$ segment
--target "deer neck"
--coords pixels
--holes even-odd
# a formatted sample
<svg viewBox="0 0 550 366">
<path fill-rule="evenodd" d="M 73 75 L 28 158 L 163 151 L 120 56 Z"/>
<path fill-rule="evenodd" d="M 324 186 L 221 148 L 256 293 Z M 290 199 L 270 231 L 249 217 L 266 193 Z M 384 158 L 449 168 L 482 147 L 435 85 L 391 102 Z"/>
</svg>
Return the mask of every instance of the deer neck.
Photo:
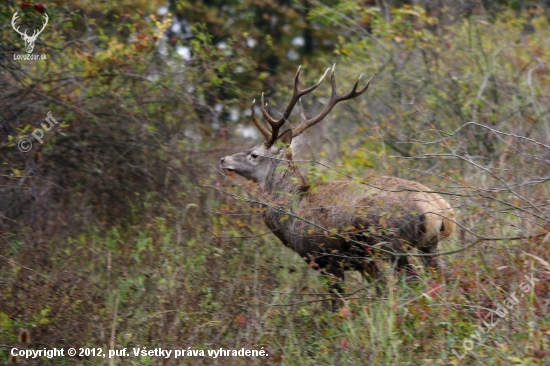
<svg viewBox="0 0 550 366">
<path fill-rule="evenodd" d="M 273 164 L 269 171 L 264 189 L 266 194 L 272 198 L 277 200 L 281 199 L 287 201 L 291 198 L 293 201 L 300 200 L 302 196 L 310 187 L 307 181 L 303 176 L 297 166 L 290 160 L 282 162 L 279 164 Z"/>
</svg>

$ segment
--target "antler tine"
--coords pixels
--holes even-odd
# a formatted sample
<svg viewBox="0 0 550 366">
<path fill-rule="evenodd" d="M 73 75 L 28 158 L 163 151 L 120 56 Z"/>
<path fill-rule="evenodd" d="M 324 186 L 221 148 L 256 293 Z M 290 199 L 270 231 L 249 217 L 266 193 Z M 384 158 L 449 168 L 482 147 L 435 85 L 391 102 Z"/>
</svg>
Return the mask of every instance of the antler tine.
<svg viewBox="0 0 550 366">
<path fill-rule="evenodd" d="M 365 86 L 359 90 L 357 90 L 359 82 L 362 77 L 362 73 L 358 78 L 350 92 L 344 95 L 338 95 L 336 83 L 335 78 L 335 68 L 336 64 L 334 64 L 332 68 L 331 77 L 331 85 L 332 89 L 331 96 L 329 102 L 325 108 L 316 116 L 308 120 L 303 118 L 301 123 L 298 128 L 293 131 L 293 137 L 297 136 L 304 132 L 305 130 L 319 122 L 326 117 L 326 116 L 338 102 L 354 98 L 364 93 L 368 88 L 372 79 L 372 76 Z"/>
<path fill-rule="evenodd" d="M 251 113 L 253 121 L 256 126 L 264 136 L 267 140 L 268 139 L 271 137 L 271 133 L 263 126 L 260 124 L 255 115 L 254 107 L 255 103 L 255 100 L 253 100 L 251 107 Z"/>
<path fill-rule="evenodd" d="M 38 32 L 38 34 L 42 33 L 42 32 L 45 28 L 48 23 L 49 19 L 48 15 L 46 13 L 44 17 L 46 21 L 45 22 L 43 25 L 42 29 Z"/>
<path fill-rule="evenodd" d="M 270 133 L 271 136 L 272 130 L 271 124 L 269 124 L 267 120 L 264 117 L 264 121 L 267 128 Z M 267 110 L 267 106 L 268 106 L 266 102 L 265 105 L 265 106 Z"/>
<path fill-rule="evenodd" d="M 43 31 L 48 23 L 49 18 L 47 14 L 45 14 L 45 23 L 43 23 L 43 26 L 41 30 L 40 31 L 36 30 L 33 31 L 33 36 L 32 34 L 31 38 L 37 38 Z"/>
<path fill-rule="evenodd" d="M 22 36 L 27 36 L 26 31 L 26 29 L 24 33 L 23 33 L 19 31 L 19 27 L 21 26 L 17 26 L 17 29 L 15 23 L 18 18 L 19 18 L 18 13 L 18 11 L 15 11 L 17 12 L 13 15 L 11 25 L 12 23 L 12 28 L 19 34 Z"/>
<path fill-rule="evenodd" d="M 264 101 L 264 95 L 262 92 L 262 112 L 266 120 L 272 128 L 272 132 L 271 136 L 266 143 L 267 146 L 272 146 L 276 140 L 278 136 L 278 132 L 280 128 L 286 121 L 290 115 L 294 107 L 300 98 L 304 95 L 311 92 L 317 88 L 320 84 L 330 69 L 329 67 L 323 75 L 316 84 L 308 88 L 304 89 L 300 89 L 300 82 L 299 78 L 301 70 L 301 65 L 297 71 L 295 78 L 293 95 L 283 115 L 280 119 L 276 120 L 270 116 L 267 110 L 267 105 Z"/>
</svg>

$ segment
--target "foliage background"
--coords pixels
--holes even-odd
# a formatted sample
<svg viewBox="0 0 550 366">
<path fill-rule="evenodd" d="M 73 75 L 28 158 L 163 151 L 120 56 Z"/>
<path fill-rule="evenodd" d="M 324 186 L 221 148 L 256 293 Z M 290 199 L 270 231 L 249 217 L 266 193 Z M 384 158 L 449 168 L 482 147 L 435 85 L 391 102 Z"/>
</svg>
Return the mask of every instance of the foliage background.
<svg viewBox="0 0 550 366">
<path fill-rule="evenodd" d="M 9 348 L 18 345 L 19 330 L 29 329 L 32 348 L 74 347 L 194 349 L 267 349 L 271 356 L 264 360 L 223 358 L 221 364 L 294 364 L 457 365 L 461 362 L 451 350 L 463 354 L 463 341 L 481 325 L 485 315 L 517 288 L 525 274 L 535 273 L 542 281 L 461 361 L 465 364 L 546 365 L 550 356 L 548 209 L 550 160 L 548 4 L 544 2 L 448 0 L 400 1 L 138 1 L 98 2 L 57 0 L 45 3 L 50 22 L 36 43 L 34 54 L 47 54 L 47 62 L 14 61 L 14 53 L 24 53 L 23 42 L 11 27 L 11 17 L 17 9 L 25 25 L 39 27 L 42 20 L 35 2 L 6 1 L 0 12 L 0 361 L 9 363 Z M 309 133 L 310 148 L 302 155 L 360 179 L 383 173 L 418 180 L 443 193 L 457 210 L 460 230 L 439 249 L 445 251 L 471 247 L 446 258 L 448 270 L 443 278 L 424 272 L 420 282 L 407 285 L 388 272 L 386 291 L 380 299 L 352 273 L 346 280 L 347 307 L 335 315 L 328 310 L 325 282 L 272 236 L 262 222 L 259 208 L 233 198 L 220 190 L 242 195 L 244 182 L 223 177 L 217 166 L 219 158 L 260 141 L 250 124 L 250 101 L 265 91 L 274 111 L 283 110 L 297 65 L 303 65 L 305 85 L 313 82 L 335 62 L 340 89 L 348 89 L 359 73 L 375 76 L 366 97 L 338 106 L 329 118 Z M 27 153 L 19 152 L 16 143 L 41 125 L 49 110 L 60 123 Z M 209 364 L 209 359 L 164 360 L 140 357 L 115 360 L 119 364 Z M 341 175 L 318 164 L 299 164 L 310 180 L 342 179 Z M 327 82 L 305 101 L 306 113 L 315 113 L 326 101 L 330 89 Z M 29 360 L 30 365 L 116 362 L 87 357 Z"/>
</svg>

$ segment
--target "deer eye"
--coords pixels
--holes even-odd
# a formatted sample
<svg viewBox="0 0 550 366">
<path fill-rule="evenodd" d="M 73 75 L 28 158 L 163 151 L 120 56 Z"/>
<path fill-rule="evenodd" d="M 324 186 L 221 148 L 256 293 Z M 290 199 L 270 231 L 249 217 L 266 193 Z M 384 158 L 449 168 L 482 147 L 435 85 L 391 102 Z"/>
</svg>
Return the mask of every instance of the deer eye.
<svg viewBox="0 0 550 366">
<path fill-rule="evenodd" d="M 251 156 L 254 160 L 255 159 L 259 156 L 256 154 L 252 153 Z"/>
</svg>

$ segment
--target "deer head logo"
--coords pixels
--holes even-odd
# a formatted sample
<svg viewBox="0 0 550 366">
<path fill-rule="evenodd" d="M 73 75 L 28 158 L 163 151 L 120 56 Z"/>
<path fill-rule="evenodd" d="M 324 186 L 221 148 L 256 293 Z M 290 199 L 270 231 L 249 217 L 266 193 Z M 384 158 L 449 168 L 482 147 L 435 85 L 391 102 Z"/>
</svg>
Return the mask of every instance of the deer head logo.
<svg viewBox="0 0 550 366">
<path fill-rule="evenodd" d="M 45 17 L 45 22 L 42 28 L 39 32 L 35 30 L 32 35 L 33 36 L 28 36 L 26 32 L 28 31 L 26 29 L 24 33 L 23 33 L 19 31 L 19 25 L 16 29 L 16 20 L 18 17 L 18 11 L 16 11 L 12 18 L 12 23 L 11 21 L 12 26 L 17 33 L 19 33 L 26 43 L 26 49 L 28 53 L 32 53 L 37 38 L 42 32 L 45 28 L 48 23 L 49 18 L 47 14 L 45 14 L 44 19 Z"/>
</svg>

